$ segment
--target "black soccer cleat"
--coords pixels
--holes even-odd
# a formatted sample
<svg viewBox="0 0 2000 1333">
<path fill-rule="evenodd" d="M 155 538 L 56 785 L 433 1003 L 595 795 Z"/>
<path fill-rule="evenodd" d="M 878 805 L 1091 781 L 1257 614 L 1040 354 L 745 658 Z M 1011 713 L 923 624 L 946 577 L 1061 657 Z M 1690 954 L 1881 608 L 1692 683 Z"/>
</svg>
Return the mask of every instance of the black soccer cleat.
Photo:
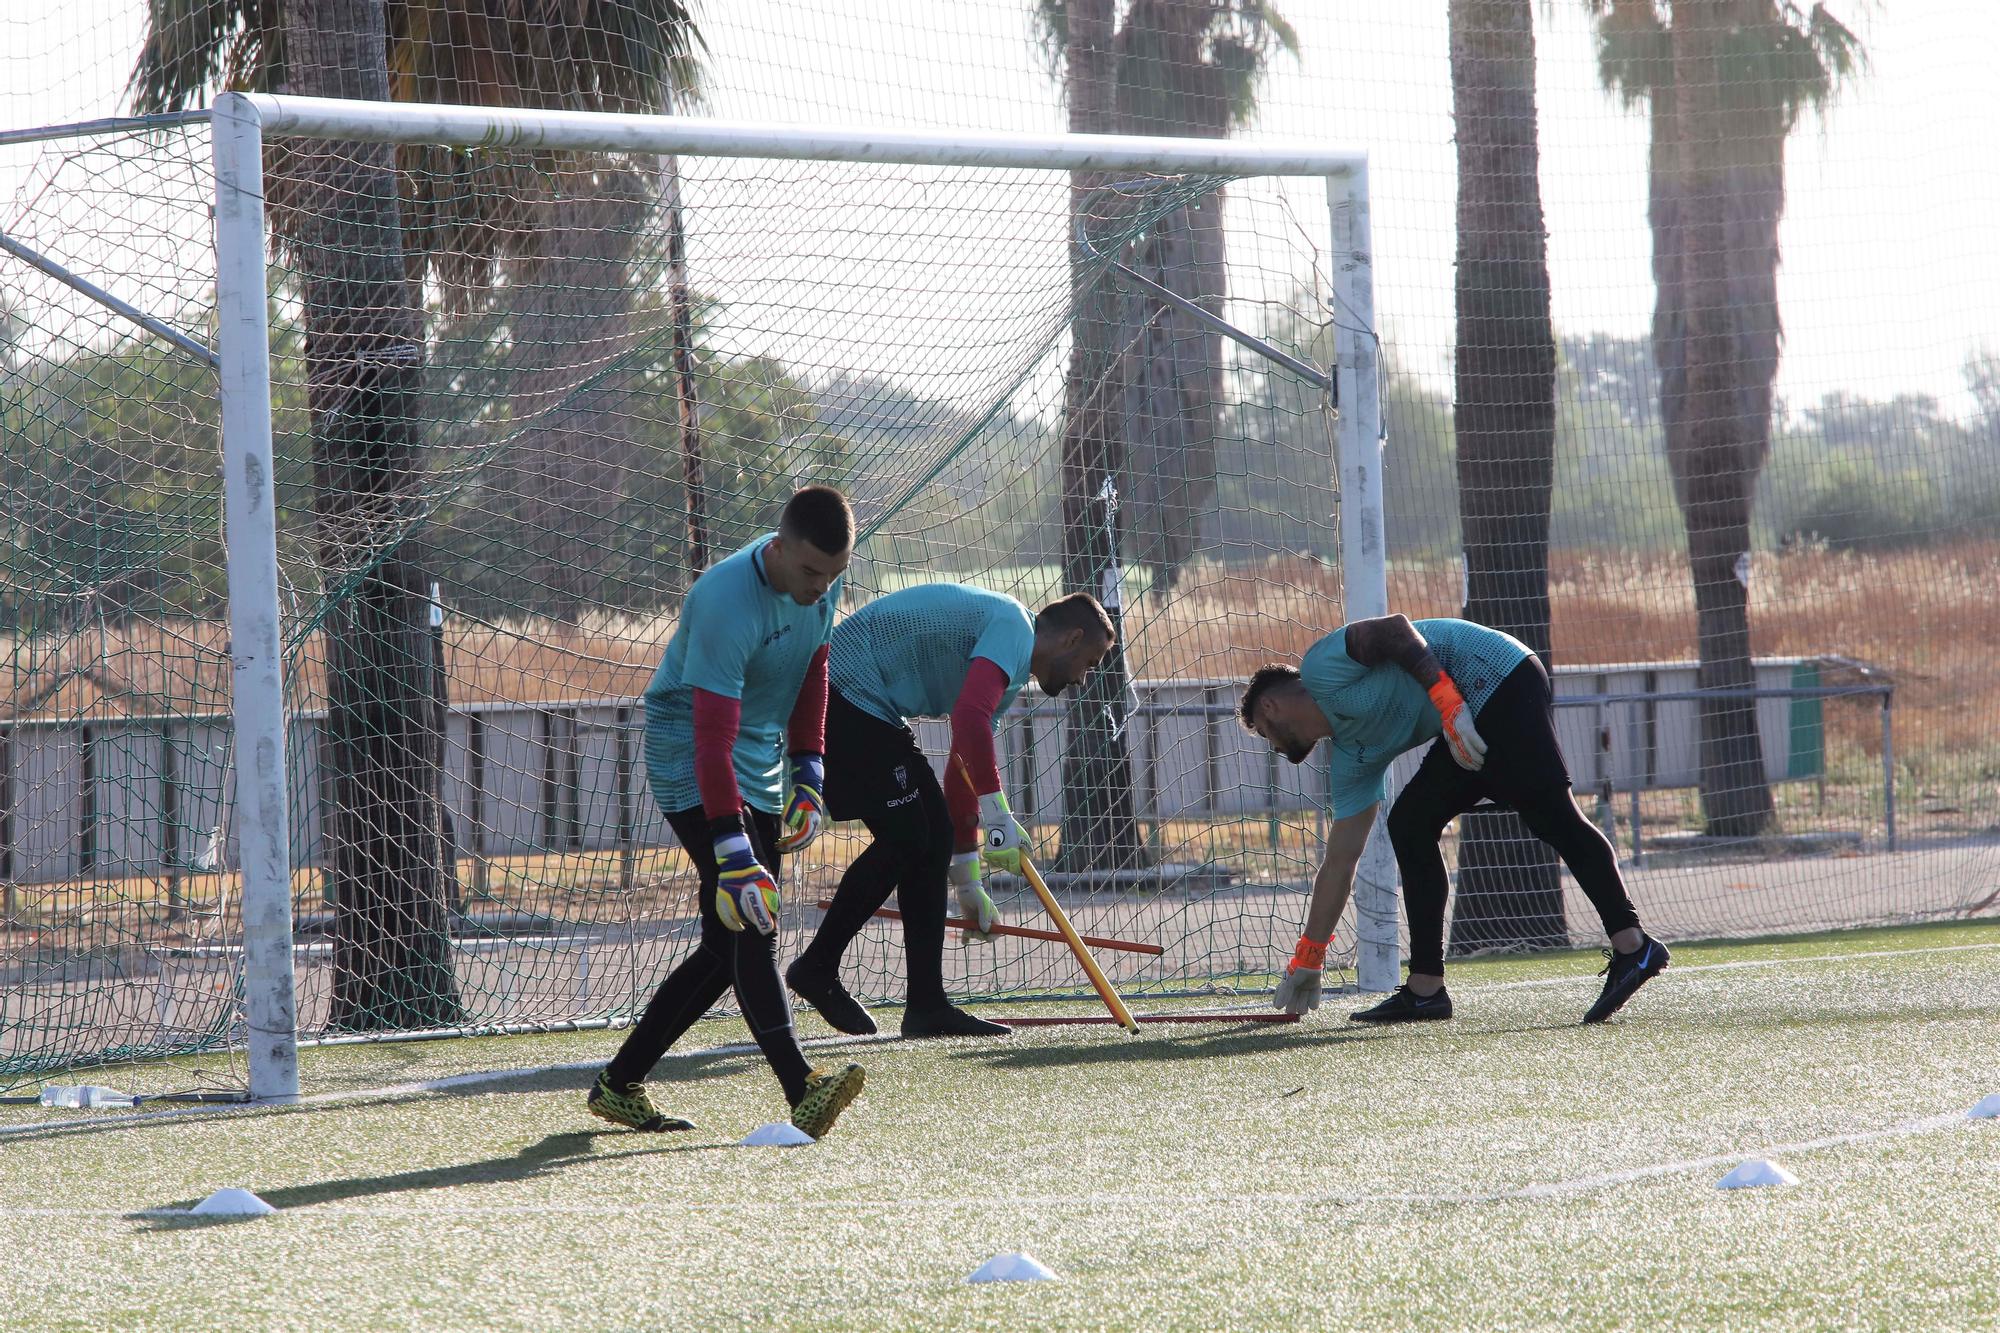
<svg viewBox="0 0 2000 1333">
<path fill-rule="evenodd" d="M 806 965 L 806 960 L 802 958 L 793 962 L 785 976 L 786 983 L 791 990 L 810 1003 L 828 1024 L 843 1034 L 859 1036 L 874 1035 L 879 1029 L 869 1012 L 847 992 L 836 974 L 821 971 Z"/>
<path fill-rule="evenodd" d="M 1351 1013 L 1350 1020 L 1367 1023 L 1382 1024 L 1448 1020 L 1453 1017 L 1453 1006 L 1447 990 L 1442 986 L 1431 997 L 1419 996 L 1406 984 L 1400 986 L 1387 998 L 1373 1007 Z"/>
<path fill-rule="evenodd" d="M 1010 1035 L 1012 1029 L 1006 1025 L 977 1017 L 945 1002 L 941 1005 L 913 1006 L 905 1010 L 900 1033 L 905 1038 L 960 1036 L 995 1037 Z"/>
<path fill-rule="evenodd" d="M 1606 977 L 1601 994 L 1581 1021 L 1586 1024 L 1603 1022 L 1619 1010 L 1644 983 L 1667 967 L 1671 956 L 1665 945 L 1642 933 L 1640 948 L 1627 954 L 1606 950 L 1607 963 L 1600 974 Z"/>
</svg>

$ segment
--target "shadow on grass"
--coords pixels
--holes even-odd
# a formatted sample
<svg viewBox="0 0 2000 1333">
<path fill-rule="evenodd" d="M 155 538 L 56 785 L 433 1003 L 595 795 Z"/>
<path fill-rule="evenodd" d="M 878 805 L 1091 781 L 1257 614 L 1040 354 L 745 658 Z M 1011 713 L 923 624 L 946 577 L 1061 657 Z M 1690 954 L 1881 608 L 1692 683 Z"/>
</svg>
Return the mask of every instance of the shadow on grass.
<svg viewBox="0 0 2000 1333">
<path fill-rule="evenodd" d="M 1379 1030 L 1368 1028 L 1329 1028 L 1286 1025 L 1247 1024 L 1240 1027 L 1178 1035 L 1123 1037 L 1107 1032 L 1105 1040 L 1056 1045 L 1034 1044 L 987 1044 L 946 1053 L 952 1059 L 1000 1069 L 1029 1069 L 1200 1060 L 1381 1039 Z"/>
<path fill-rule="evenodd" d="M 256 1190 L 259 1197 L 281 1211 L 412 1191 L 487 1184 L 507 1184 L 528 1181 L 575 1166 L 649 1156 L 722 1150 L 734 1147 L 733 1143 L 701 1142 L 597 1152 L 593 1140 L 603 1135 L 629 1141 L 633 1136 L 627 1131 L 603 1130 L 551 1134 L 509 1156 L 390 1174 L 355 1177 Z M 199 1200 L 183 1200 L 127 1216 L 146 1225 L 148 1231 L 168 1231 L 257 1220 L 253 1217 L 199 1217 L 184 1212 Z"/>
</svg>

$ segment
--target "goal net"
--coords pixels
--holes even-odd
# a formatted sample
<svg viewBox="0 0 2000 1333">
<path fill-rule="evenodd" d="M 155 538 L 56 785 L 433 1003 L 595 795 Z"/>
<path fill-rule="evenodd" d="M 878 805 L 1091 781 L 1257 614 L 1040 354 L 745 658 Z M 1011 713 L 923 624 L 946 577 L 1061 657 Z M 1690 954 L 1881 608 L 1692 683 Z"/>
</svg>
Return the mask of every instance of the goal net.
<svg viewBox="0 0 2000 1333">
<path fill-rule="evenodd" d="M 1330 236 L 1329 164 L 1214 146 L 1197 168 L 1112 153 L 1085 173 L 1073 145 L 911 137 L 903 149 L 805 142 L 806 132 L 739 126 L 743 151 L 674 141 L 668 118 L 550 117 L 548 133 L 378 111 L 371 144 L 268 133 L 262 153 L 270 438 L 282 668 L 287 863 L 297 1030 L 304 1039 L 621 1024 L 696 937 L 694 878 L 646 788 L 640 695 L 698 571 L 766 530 L 795 484 L 828 481 L 850 495 L 863 530 L 844 605 L 925 581 L 970 581 L 1036 605 L 1082 587 L 1120 613 L 1121 651 L 1077 698 L 1023 697 L 999 728 L 1004 780 L 1078 929 L 1160 949 L 1099 954 L 1115 983 L 1132 995 L 1265 989 L 1295 934 L 1322 830 L 1320 768 L 1280 764 L 1234 718 L 1241 678 L 1264 661 L 1293 657 L 1344 617 L 1336 493 L 1338 432 L 1357 425 L 1327 391 L 1339 339 L 1374 347 L 1365 269 Z M 7 970 L 0 1070 L 13 1078 L 118 1056 L 233 1049 L 255 1017 L 256 830 L 243 795 L 256 747 L 232 719 L 231 563 L 255 560 L 255 541 L 225 528 L 227 340 L 246 307 L 217 296 L 216 229 L 233 225 L 210 164 L 211 126 L 189 124 L 47 141 L 4 229 L 14 240 L 5 494 L 15 532 L 5 585 L 12 709 L 4 734 Z M 1089 993 L 1059 943 L 949 950 L 947 984 L 968 998 Z M 786 869 L 785 948 L 799 947 L 865 831 L 839 827 Z M 871 1000 L 900 995 L 900 934 L 884 922 L 850 953 L 853 990 Z M 1025 887 L 1002 879 L 996 899 L 1009 920 L 1046 925 Z M 78 289 L 81 277 L 123 299 L 122 312 Z M 918 731 L 941 761 L 944 724 Z M 1373 373 L 1349 391 L 1374 411 Z"/>
</svg>

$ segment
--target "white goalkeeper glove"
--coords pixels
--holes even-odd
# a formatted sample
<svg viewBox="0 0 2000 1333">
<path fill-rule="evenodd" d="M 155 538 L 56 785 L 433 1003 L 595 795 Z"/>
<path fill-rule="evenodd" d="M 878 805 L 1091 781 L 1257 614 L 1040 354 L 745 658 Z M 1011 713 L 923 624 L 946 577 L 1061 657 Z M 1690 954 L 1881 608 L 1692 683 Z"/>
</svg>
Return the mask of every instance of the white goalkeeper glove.
<svg viewBox="0 0 2000 1333">
<path fill-rule="evenodd" d="M 962 943 L 967 945 L 991 943 L 990 931 L 999 920 L 997 911 L 981 882 L 981 852 L 974 851 L 953 855 L 949 876 L 959 914 L 973 923 L 976 929 L 962 933 Z"/>
<path fill-rule="evenodd" d="M 1274 1008 L 1300 1016 L 1320 1007 L 1324 958 L 1332 939 L 1331 934 L 1326 941 L 1314 941 L 1302 935 L 1274 995 Z"/>
<path fill-rule="evenodd" d="M 982 855 L 987 868 L 1017 874 L 1021 873 L 1021 862 L 1028 840 L 1026 832 L 1015 819 L 1003 793 L 997 791 L 980 797 L 980 820 L 983 838 Z"/>
</svg>

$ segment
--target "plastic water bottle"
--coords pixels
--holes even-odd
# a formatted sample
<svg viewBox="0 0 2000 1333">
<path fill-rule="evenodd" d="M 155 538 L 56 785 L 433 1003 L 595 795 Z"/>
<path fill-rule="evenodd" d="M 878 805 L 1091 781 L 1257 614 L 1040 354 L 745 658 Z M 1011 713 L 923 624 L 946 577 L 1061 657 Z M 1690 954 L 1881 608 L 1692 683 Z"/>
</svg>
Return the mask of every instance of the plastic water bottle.
<svg viewBox="0 0 2000 1333">
<path fill-rule="evenodd" d="M 52 1085 L 42 1088 L 39 1104 L 44 1107 L 83 1109 L 108 1109 L 133 1107 L 137 1102 L 132 1095 L 112 1088 L 93 1085 Z"/>
</svg>

